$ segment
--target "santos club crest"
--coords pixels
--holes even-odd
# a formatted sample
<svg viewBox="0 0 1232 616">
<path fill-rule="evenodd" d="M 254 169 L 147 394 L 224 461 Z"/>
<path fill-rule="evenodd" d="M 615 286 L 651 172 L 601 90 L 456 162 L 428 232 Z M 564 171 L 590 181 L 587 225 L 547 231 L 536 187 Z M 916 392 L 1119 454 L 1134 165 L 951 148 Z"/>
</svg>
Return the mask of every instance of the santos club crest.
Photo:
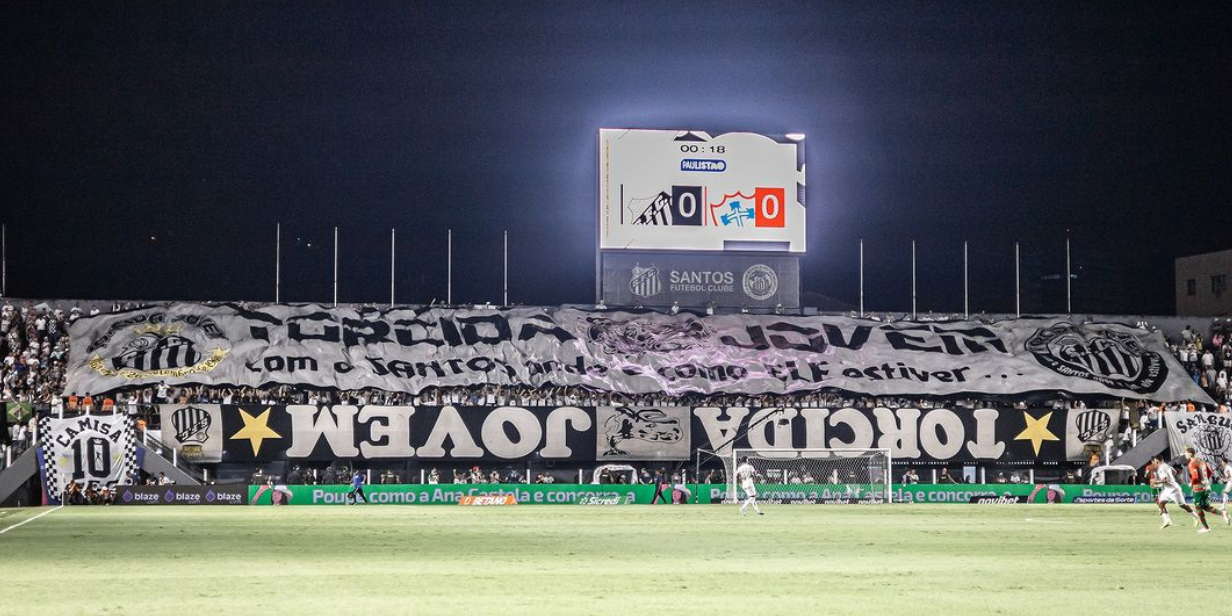
<svg viewBox="0 0 1232 616">
<path fill-rule="evenodd" d="M 1151 393 L 1157 391 L 1167 378 L 1168 370 L 1163 358 L 1158 353 L 1145 350 L 1134 334 L 1109 329 L 1099 330 L 1085 329 L 1067 321 L 1039 330 L 1027 340 L 1026 347 L 1042 365 L 1063 376 L 1082 378 L 1100 383 L 1111 389 L 1129 390 L 1138 393 Z"/>
<path fill-rule="evenodd" d="M 151 377 L 178 377 L 213 370 L 229 352 L 226 336 L 211 318 L 194 315 L 178 315 L 170 316 L 163 312 L 137 314 L 113 324 L 104 334 L 90 344 L 88 351 L 91 355 L 89 367 L 102 376 L 118 376 L 128 379 Z"/>
<path fill-rule="evenodd" d="M 631 279 L 629 285 L 630 292 L 635 296 L 641 298 L 648 298 L 659 294 L 662 290 L 662 283 L 659 277 L 659 269 L 654 265 L 644 268 L 638 264 L 633 267 L 631 271 Z"/>
</svg>

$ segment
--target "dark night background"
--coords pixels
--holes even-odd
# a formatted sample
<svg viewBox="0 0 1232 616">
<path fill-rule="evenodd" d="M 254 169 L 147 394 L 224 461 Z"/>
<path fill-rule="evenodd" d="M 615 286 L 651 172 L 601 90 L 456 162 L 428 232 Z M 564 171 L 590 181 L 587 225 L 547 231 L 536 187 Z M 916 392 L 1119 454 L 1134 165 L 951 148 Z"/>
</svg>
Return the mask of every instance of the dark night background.
<svg viewBox="0 0 1232 616">
<path fill-rule="evenodd" d="M 510 230 L 512 302 L 542 305 L 593 301 L 598 128 L 684 128 L 807 133 L 809 252 L 802 264 L 805 290 L 856 303 L 857 240 L 866 239 L 866 306 L 875 310 L 909 309 L 909 240 L 919 241 L 920 310 L 961 311 L 961 245 L 971 241 L 972 311 L 1013 311 L 1013 241 L 1022 242 L 1029 311 L 1057 310 L 1066 231 L 1072 229 L 1076 311 L 1173 313 L 1173 257 L 1231 247 L 1229 164 L 1232 160 L 1232 49 L 1228 3 L 1118 2 L 603 2 L 242 2 L 4 3 L 0 8 L 0 220 L 8 225 L 8 295 L 23 297 L 273 300 L 275 223 L 284 224 L 283 301 L 328 301 L 331 297 L 332 226 L 341 226 L 341 301 L 387 302 L 389 228 L 399 229 L 398 302 L 425 302 L 445 296 L 445 229 L 454 229 L 454 301 L 500 301 L 502 229 Z"/>
</svg>

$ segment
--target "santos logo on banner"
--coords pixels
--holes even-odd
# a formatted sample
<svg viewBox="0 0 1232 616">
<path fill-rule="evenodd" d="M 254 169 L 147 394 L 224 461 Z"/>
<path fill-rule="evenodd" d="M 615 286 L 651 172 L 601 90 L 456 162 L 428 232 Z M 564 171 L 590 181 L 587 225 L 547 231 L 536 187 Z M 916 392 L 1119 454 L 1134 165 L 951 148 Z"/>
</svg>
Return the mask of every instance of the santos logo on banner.
<svg viewBox="0 0 1232 616">
<path fill-rule="evenodd" d="M 1188 447 L 1193 447 L 1200 457 L 1209 463 L 1214 464 L 1223 459 L 1232 459 L 1232 416 L 1225 414 L 1198 412 L 1192 413 L 1176 411 L 1164 412 L 1171 450 L 1174 456 L 1178 456 Z"/>
<path fill-rule="evenodd" d="M 164 444 L 177 450 L 179 457 L 187 461 L 209 463 L 222 461 L 223 446 L 221 409 L 219 405 L 206 404 L 198 405 L 160 405 L 161 426 L 162 424 L 161 439 Z"/>
</svg>

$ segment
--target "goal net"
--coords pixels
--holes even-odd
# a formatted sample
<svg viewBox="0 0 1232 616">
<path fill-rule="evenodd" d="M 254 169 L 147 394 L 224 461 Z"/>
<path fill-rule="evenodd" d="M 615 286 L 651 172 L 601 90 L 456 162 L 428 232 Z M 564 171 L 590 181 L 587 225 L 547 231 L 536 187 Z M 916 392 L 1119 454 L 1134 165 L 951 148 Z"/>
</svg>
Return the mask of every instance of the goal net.
<svg viewBox="0 0 1232 616">
<path fill-rule="evenodd" d="M 891 457 L 889 449 L 734 449 L 731 455 L 723 457 L 728 481 L 727 492 L 724 502 L 737 502 L 747 497 L 736 471 L 746 459 L 754 470 L 753 480 L 759 502 L 791 504 L 871 504 L 891 502 Z"/>
</svg>

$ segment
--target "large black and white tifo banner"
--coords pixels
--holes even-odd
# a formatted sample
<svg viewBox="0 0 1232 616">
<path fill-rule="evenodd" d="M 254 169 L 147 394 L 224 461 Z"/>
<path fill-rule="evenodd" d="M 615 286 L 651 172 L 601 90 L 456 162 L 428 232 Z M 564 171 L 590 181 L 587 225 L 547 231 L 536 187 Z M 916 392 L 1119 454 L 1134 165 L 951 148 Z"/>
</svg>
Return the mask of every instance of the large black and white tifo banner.
<svg viewBox="0 0 1232 616">
<path fill-rule="evenodd" d="M 68 419 L 55 419 L 47 416 L 40 419 L 40 459 L 44 485 L 49 498 L 57 503 L 70 483 L 76 483 L 84 487 L 91 485 L 108 486 L 129 482 L 137 467 L 137 460 L 134 433 L 128 416 L 120 414 L 107 415 L 85 415 Z"/>
<path fill-rule="evenodd" d="M 1197 454 L 1209 463 L 1214 464 L 1223 459 L 1232 459 L 1232 416 L 1218 413 L 1169 411 L 1164 413 L 1165 423 L 1168 429 L 1169 443 L 1173 456 L 1180 456 L 1186 447 L 1194 447 Z"/>
<path fill-rule="evenodd" d="M 162 438 L 171 448 L 215 443 L 223 462 L 250 462 L 292 460 L 419 460 L 429 463 L 524 461 L 600 462 L 690 460 L 698 449 L 725 454 L 733 448 L 889 448 L 896 462 L 992 462 L 1029 464 L 1064 461 L 1070 454 L 1066 438 L 1077 410 L 991 408 L 961 409 L 674 407 L 492 407 L 345 405 L 217 405 L 210 408 L 211 421 L 194 421 L 196 431 L 162 430 Z M 181 405 L 163 405 L 164 417 L 184 409 Z M 1080 447 L 1074 459 L 1083 459 Z"/>
<path fill-rule="evenodd" d="M 72 325 L 67 391 L 77 395 L 159 383 L 249 386 L 288 384 L 341 389 L 373 388 L 414 393 L 429 387 L 492 384 L 536 387 L 574 385 L 625 393 L 729 392 L 750 394 L 840 390 L 866 395 L 1018 394 L 1048 390 L 1141 399 L 1210 401 L 1169 353 L 1160 334 L 1114 324 L 1078 324 L 1052 319 L 1023 319 L 987 325 L 976 322 L 886 324 L 844 317 L 794 317 L 770 315 L 695 316 L 568 309 L 403 309 L 361 312 L 350 309 L 281 305 L 252 310 L 230 305 L 182 304 L 81 318 Z"/>
</svg>

